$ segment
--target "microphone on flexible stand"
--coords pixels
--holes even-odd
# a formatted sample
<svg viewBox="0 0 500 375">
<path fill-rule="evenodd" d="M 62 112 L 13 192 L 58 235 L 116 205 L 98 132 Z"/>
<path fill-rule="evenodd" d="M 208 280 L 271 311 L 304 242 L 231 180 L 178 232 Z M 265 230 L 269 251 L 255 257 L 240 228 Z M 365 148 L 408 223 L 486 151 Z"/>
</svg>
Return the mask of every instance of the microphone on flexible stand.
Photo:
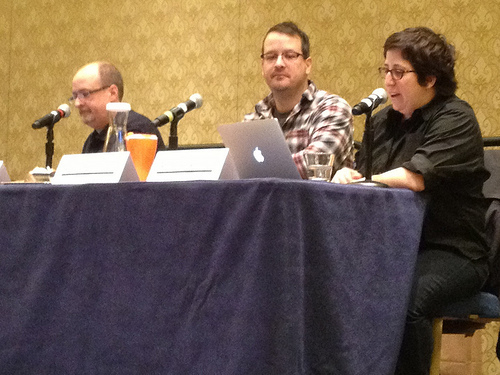
<svg viewBox="0 0 500 375">
<path fill-rule="evenodd" d="M 371 112 L 381 104 L 384 104 L 387 100 L 387 95 L 386 91 L 382 88 L 378 88 L 373 91 L 371 95 L 366 98 L 362 99 L 360 103 L 356 104 L 352 109 L 352 114 L 356 116 L 365 113 Z"/>
<path fill-rule="evenodd" d="M 52 162 L 54 151 L 54 142 L 53 144 L 54 135 L 53 130 L 55 122 L 56 124 L 60 119 L 65 118 L 70 116 L 71 112 L 70 108 L 68 104 L 61 104 L 57 109 L 37 120 L 32 124 L 32 129 L 39 129 L 47 126 L 47 133 L 46 137 L 47 141 L 45 146 L 46 156 L 46 166 L 50 169 L 52 166 Z"/>
<path fill-rule="evenodd" d="M 196 93 L 191 96 L 188 101 L 182 103 L 159 116 L 152 122 L 154 126 L 158 127 L 166 124 L 175 120 L 179 120 L 188 112 L 194 109 L 202 107 L 203 100 L 200 94 Z"/>
<path fill-rule="evenodd" d="M 373 91 L 371 95 L 361 101 L 352 108 L 352 114 L 356 116 L 357 115 L 366 114 L 364 137 L 364 144 L 366 152 L 366 164 L 365 179 L 361 181 L 353 181 L 352 184 L 358 184 L 367 186 L 388 187 L 386 184 L 372 180 L 372 171 L 373 135 L 374 137 L 371 121 L 372 111 L 381 104 L 384 104 L 387 100 L 387 92 L 382 88 L 378 88 Z"/>
<path fill-rule="evenodd" d="M 44 128 L 42 127 L 53 125 L 57 122 L 62 118 L 70 117 L 71 112 L 70 108 L 68 104 L 62 104 L 54 111 L 52 111 L 48 114 L 37 120 L 32 124 L 32 128 L 35 129 Z"/>
<path fill-rule="evenodd" d="M 177 125 L 178 121 L 183 118 L 186 113 L 194 109 L 202 107 L 203 100 L 200 94 L 196 93 L 191 96 L 188 101 L 182 103 L 159 116 L 152 122 L 154 126 L 158 127 L 168 123 L 170 123 L 170 133 L 168 147 L 169 150 L 174 150 L 178 148 Z"/>
</svg>

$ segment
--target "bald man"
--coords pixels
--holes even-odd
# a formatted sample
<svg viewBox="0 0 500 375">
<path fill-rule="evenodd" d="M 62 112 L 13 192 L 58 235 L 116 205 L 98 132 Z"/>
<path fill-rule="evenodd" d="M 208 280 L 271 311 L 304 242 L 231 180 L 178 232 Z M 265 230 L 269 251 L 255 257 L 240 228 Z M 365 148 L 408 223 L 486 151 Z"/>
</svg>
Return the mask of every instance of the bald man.
<svg viewBox="0 0 500 375">
<path fill-rule="evenodd" d="M 73 79 L 72 86 L 72 96 L 70 100 L 78 110 L 83 123 L 94 129 L 85 142 L 82 153 L 94 153 L 103 151 L 104 144 L 106 137 L 109 122 L 106 108 L 106 104 L 110 102 L 120 102 L 123 97 L 124 87 L 122 77 L 120 73 L 115 66 L 107 62 L 93 62 L 82 67 L 76 74 Z M 158 130 L 151 122 L 148 118 L 134 111 L 130 111 L 127 126 L 127 131 L 138 133 L 155 134 L 158 138 L 158 142 L 157 151 L 164 150 L 165 146 L 162 137 Z"/>
</svg>

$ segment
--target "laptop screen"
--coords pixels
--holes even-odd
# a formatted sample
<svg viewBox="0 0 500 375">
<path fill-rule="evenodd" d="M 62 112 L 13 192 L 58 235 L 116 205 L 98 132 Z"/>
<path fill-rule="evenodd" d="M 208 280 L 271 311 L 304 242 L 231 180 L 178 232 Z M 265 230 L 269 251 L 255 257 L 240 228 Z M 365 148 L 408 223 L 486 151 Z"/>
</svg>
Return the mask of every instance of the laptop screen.
<svg viewBox="0 0 500 375">
<path fill-rule="evenodd" d="M 240 179 L 272 177 L 290 179 L 302 179 L 294 162 L 281 128 L 277 120 L 273 119 L 267 119 L 265 120 L 260 120 L 222 125 L 218 127 L 218 131 L 222 138 L 224 144 L 229 150 L 229 158 L 231 158 Z"/>
</svg>

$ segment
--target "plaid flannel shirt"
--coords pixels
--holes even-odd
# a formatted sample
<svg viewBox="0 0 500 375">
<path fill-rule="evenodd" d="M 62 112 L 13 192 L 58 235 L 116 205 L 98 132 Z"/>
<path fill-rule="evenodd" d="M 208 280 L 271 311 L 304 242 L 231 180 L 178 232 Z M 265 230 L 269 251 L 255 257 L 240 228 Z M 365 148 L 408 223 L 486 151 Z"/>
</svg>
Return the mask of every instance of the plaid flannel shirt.
<svg viewBox="0 0 500 375">
<path fill-rule="evenodd" d="M 309 86 L 303 94 L 300 102 L 293 108 L 282 127 L 287 143 L 292 153 L 293 159 L 303 179 L 307 179 L 307 172 L 303 154 L 307 151 L 326 152 L 335 153 L 335 168 L 353 167 L 353 124 L 351 108 L 347 102 L 339 96 L 330 94 L 322 90 L 318 90 L 313 82 L 309 80 Z M 255 112 L 245 115 L 244 121 L 248 121 L 273 118 L 274 99 L 272 93 L 255 105 Z"/>
</svg>

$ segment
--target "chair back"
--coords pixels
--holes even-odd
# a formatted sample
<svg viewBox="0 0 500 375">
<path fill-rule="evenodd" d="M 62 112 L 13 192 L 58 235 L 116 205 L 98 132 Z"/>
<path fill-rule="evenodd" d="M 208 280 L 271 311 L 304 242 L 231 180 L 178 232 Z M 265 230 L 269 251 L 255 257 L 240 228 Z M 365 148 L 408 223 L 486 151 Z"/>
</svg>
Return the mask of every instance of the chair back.
<svg viewBox="0 0 500 375">
<path fill-rule="evenodd" d="M 494 149 L 485 149 L 484 153 L 485 157 L 485 166 L 492 176 L 483 184 L 483 194 L 490 202 L 486 217 L 486 236 L 490 252 L 489 256 L 490 270 L 490 277 L 484 290 L 497 296 L 500 296 L 500 150 Z"/>
</svg>

